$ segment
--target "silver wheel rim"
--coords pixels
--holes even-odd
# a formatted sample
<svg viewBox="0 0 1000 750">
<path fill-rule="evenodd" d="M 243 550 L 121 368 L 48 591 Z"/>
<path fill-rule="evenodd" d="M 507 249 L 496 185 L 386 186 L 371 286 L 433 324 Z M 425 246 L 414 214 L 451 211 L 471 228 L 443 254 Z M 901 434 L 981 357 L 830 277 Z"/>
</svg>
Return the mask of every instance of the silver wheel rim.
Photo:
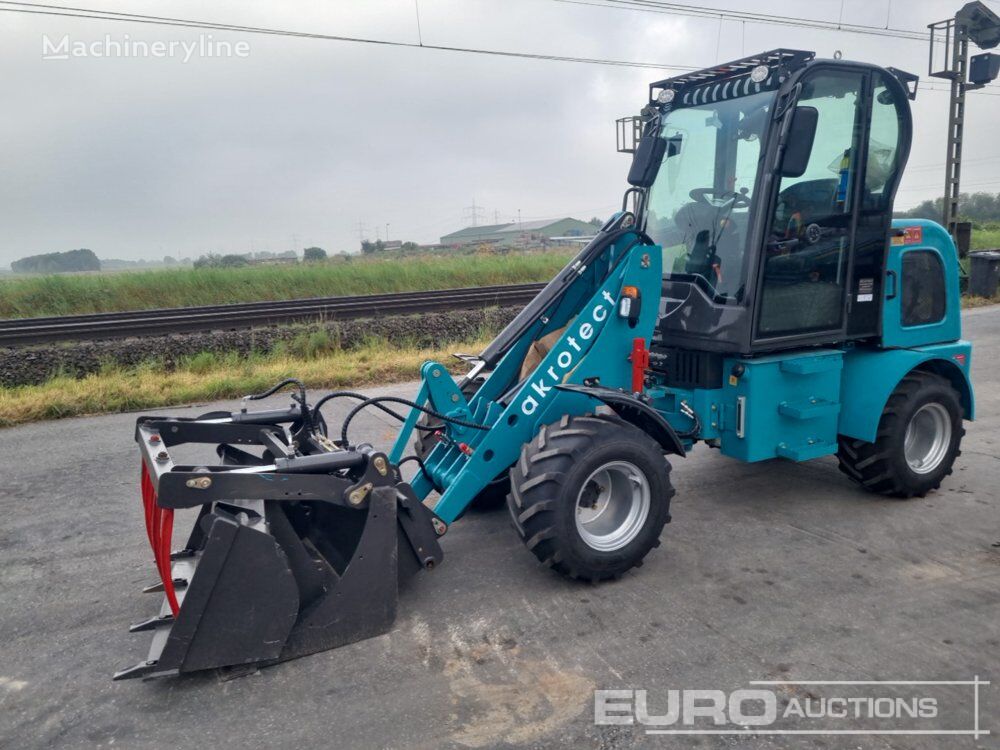
<svg viewBox="0 0 1000 750">
<path fill-rule="evenodd" d="M 634 540 L 644 526 L 649 513 L 651 493 L 647 476 L 636 465 L 623 461 L 614 461 L 602 465 L 588 476 L 578 494 L 575 512 L 576 528 L 583 541 L 594 550 L 606 552 L 619 550 Z"/>
<path fill-rule="evenodd" d="M 926 474 L 934 471 L 940 466 L 947 454 L 951 441 L 952 427 L 950 415 L 945 407 L 939 403 L 927 403 L 914 413 L 907 427 L 904 440 L 904 455 L 909 468 L 917 474 Z"/>
</svg>

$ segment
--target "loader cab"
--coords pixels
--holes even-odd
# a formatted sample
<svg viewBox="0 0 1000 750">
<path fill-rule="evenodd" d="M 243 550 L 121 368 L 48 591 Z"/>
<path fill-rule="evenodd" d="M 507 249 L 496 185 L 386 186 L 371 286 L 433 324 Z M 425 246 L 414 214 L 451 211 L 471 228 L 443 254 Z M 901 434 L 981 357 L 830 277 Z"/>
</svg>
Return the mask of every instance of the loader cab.
<svg viewBox="0 0 1000 750">
<path fill-rule="evenodd" d="M 906 75 L 870 65 L 834 60 L 815 60 L 810 52 L 778 50 L 745 61 L 652 84 L 646 134 L 656 132 L 667 144 L 641 216 L 648 234 L 662 248 L 664 273 L 661 318 L 654 341 L 696 351 L 751 354 L 797 347 L 877 338 L 881 335 L 882 291 L 894 196 L 909 150 L 912 128 Z"/>
</svg>

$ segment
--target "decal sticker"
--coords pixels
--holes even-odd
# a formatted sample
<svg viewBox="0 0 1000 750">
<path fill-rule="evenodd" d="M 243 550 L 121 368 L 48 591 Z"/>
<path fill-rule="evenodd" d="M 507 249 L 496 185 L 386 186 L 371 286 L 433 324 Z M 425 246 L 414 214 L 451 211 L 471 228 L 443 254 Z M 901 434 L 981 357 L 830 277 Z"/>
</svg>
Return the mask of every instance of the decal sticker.
<svg viewBox="0 0 1000 750">
<path fill-rule="evenodd" d="M 907 245 L 914 244 L 922 244 L 922 226 L 912 226 L 904 228 L 903 243 Z"/>
</svg>

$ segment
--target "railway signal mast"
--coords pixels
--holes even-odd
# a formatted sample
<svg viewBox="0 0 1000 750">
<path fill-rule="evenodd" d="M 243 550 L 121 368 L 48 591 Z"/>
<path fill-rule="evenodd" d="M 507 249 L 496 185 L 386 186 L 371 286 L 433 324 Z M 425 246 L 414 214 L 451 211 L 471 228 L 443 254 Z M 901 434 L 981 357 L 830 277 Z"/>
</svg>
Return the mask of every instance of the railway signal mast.
<svg viewBox="0 0 1000 750">
<path fill-rule="evenodd" d="M 958 213 L 966 92 L 984 87 L 1000 74 L 1000 54 L 985 53 L 969 57 L 969 42 L 984 50 L 991 49 L 1000 44 L 1000 17 L 979 0 L 965 4 L 951 19 L 929 24 L 930 43 L 928 75 L 948 80 L 951 84 L 945 186 L 943 212 L 943 223 L 964 254 L 964 244 L 958 240 Z M 942 40 L 944 44 L 942 67 L 937 67 L 935 61 L 935 48 Z"/>
</svg>

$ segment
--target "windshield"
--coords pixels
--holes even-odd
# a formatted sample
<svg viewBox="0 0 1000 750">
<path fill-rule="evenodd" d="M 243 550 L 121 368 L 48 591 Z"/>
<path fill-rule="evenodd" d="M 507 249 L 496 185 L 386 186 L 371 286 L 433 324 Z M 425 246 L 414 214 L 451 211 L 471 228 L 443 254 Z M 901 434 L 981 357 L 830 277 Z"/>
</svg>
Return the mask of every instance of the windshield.
<svg viewBox="0 0 1000 750">
<path fill-rule="evenodd" d="M 694 279 L 717 298 L 737 300 L 742 297 L 745 276 L 744 265 L 750 202 L 753 196 L 762 141 L 768 123 L 774 92 L 763 92 L 744 97 L 676 109 L 666 113 L 659 134 L 668 141 L 665 157 L 649 196 L 647 212 L 647 233 L 664 249 L 664 277 Z"/>
</svg>

